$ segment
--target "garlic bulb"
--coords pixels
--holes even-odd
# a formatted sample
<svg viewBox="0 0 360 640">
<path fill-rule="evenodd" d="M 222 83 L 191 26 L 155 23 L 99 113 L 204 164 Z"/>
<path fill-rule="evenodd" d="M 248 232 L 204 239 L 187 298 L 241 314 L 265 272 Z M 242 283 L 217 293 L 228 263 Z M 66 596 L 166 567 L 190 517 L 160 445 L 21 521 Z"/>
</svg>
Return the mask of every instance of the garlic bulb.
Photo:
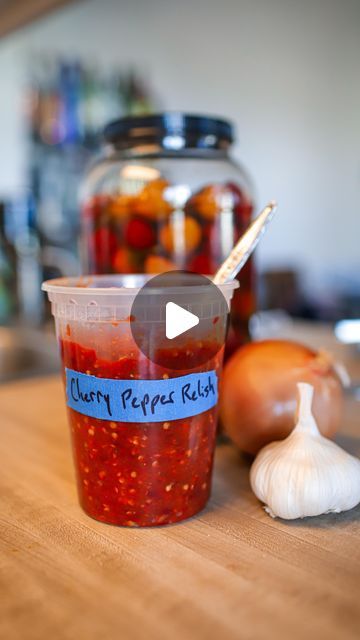
<svg viewBox="0 0 360 640">
<path fill-rule="evenodd" d="M 251 468 L 250 475 L 251 487 L 258 499 L 265 503 L 265 510 L 273 517 L 292 519 L 348 510 L 356 506 L 360 501 L 360 460 L 350 455 L 337 445 L 321 435 L 311 412 L 313 386 L 300 382 L 297 386 L 299 392 L 298 421 L 293 431 L 285 440 L 272 443 L 264 447 L 258 454 Z"/>
</svg>

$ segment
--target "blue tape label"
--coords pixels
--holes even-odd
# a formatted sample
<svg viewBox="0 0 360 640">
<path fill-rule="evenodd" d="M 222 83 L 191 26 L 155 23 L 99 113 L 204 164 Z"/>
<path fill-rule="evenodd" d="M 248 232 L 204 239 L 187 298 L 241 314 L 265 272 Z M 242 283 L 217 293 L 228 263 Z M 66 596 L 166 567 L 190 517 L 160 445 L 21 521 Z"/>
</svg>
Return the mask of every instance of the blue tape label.
<svg viewBox="0 0 360 640">
<path fill-rule="evenodd" d="M 218 384 L 217 373 L 213 370 L 202 373 L 196 373 L 169 379 L 153 380 L 124 380 L 100 378 L 71 370 L 66 368 L 66 387 L 67 405 L 71 408 L 82 414 L 99 419 L 120 422 L 142 423 L 170 421 L 194 416 L 204 412 L 216 405 L 218 398 Z"/>
</svg>

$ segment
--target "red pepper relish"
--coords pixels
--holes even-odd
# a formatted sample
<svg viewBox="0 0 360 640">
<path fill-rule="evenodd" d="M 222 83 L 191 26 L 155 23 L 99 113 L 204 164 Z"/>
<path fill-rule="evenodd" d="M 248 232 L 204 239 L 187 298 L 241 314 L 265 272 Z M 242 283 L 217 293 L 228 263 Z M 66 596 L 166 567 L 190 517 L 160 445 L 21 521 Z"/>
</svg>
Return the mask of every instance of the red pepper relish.
<svg viewBox="0 0 360 640">
<path fill-rule="evenodd" d="M 108 523 L 127 526 L 154 526 L 177 522 L 192 516 L 204 508 L 210 495 L 213 458 L 216 430 L 217 409 L 215 405 L 206 411 L 186 418 L 152 422 L 150 413 L 148 422 L 122 422 L 91 417 L 68 407 L 80 502 L 85 512 L 93 518 Z M 186 375 L 190 373 L 212 371 L 219 375 L 222 363 L 223 347 L 214 355 L 214 345 L 202 343 L 201 348 L 209 350 L 209 361 L 200 368 L 190 370 L 175 370 L 152 363 L 136 349 L 115 360 L 102 359 L 93 348 L 87 348 L 69 339 L 63 339 L 60 343 L 64 368 L 99 378 L 118 380 L 163 380 Z M 177 360 L 188 362 L 185 346 L 183 351 L 177 351 Z M 119 338 L 118 353 L 124 353 Z M 169 367 L 174 356 L 169 352 Z"/>
</svg>

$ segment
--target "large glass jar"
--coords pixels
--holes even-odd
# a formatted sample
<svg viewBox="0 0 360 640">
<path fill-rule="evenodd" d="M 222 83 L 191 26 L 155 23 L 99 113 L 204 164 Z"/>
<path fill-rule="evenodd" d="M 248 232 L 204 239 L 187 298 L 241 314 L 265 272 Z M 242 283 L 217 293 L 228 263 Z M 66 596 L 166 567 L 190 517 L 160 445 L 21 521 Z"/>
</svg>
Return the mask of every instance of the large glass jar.
<svg viewBox="0 0 360 640">
<path fill-rule="evenodd" d="M 158 273 L 175 269 L 184 269 L 209 275 L 214 273 L 250 222 L 253 206 L 251 190 L 246 173 L 228 154 L 233 138 L 232 126 L 225 120 L 174 112 L 158 115 L 123 118 L 109 124 L 104 130 L 105 146 L 104 154 L 90 169 L 82 191 L 82 250 L 83 272 L 88 274 L 119 273 Z M 253 313 L 255 304 L 253 266 L 250 259 L 240 275 L 241 286 L 233 300 L 232 323 L 228 344 L 229 351 L 246 340 L 249 316 Z"/>
</svg>

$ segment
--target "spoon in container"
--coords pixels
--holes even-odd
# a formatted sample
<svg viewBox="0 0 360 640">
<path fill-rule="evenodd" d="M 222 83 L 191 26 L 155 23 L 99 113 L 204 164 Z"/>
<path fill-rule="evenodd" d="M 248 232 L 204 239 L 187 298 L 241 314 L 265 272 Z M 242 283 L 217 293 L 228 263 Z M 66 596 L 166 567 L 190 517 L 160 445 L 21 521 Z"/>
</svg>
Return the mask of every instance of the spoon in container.
<svg viewBox="0 0 360 640">
<path fill-rule="evenodd" d="M 273 217 L 277 207 L 277 203 L 271 200 L 250 225 L 234 247 L 229 255 L 219 268 L 213 278 L 214 284 L 223 284 L 234 279 L 245 264 L 260 240 L 260 238 Z"/>
</svg>

